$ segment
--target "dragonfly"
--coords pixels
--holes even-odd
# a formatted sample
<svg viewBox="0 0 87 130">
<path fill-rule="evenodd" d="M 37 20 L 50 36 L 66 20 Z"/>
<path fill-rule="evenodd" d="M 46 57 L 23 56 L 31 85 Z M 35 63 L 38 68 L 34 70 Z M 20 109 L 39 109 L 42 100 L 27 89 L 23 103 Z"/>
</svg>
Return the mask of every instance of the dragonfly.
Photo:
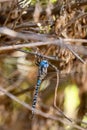
<svg viewBox="0 0 87 130">
<path fill-rule="evenodd" d="M 49 64 L 47 60 L 41 60 L 38 64 L 39 67 L 38 74 L 37 84 L 36 85 L 35 92 L 33 100 L 32 109 L 32 114 L 34 114 L 34 110 L 36 106 L 37 99 L 38 95 L 38 90 L 40 86 L 42 81 L 45 77 L 47 73 L 47 70 L 49 66 Z"/>
</svg>

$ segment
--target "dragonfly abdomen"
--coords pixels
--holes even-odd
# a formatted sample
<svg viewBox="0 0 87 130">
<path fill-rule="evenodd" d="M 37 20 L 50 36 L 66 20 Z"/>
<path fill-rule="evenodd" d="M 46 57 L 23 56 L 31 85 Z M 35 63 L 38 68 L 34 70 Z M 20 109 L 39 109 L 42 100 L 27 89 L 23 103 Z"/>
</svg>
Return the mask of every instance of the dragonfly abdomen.
<svg viewBox="0 0 87 130">
<path fill-rule="evenodd" d="M 41 83 L 41 80 L 38 80 L 37 83 L 34 96 L 33 100 L 32 109 L 32 113 L 33 113 L 36 106 L 37 99 L 38 95 L 38 91 Z"/>
</svg>

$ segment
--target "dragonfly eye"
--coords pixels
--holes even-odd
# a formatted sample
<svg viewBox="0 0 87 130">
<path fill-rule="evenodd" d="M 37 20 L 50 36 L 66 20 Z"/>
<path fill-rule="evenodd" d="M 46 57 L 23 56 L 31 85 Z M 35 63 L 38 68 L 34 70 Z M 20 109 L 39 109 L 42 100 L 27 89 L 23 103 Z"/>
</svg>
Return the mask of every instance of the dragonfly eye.
<svg viewBox="0 0 87 130">
<path fill-rule="evenodd" d="M 49 64 L 47 60 L 42 60 L 40 63 L 40 67 L 47 68 L 48 68 Z"/>
</svg>

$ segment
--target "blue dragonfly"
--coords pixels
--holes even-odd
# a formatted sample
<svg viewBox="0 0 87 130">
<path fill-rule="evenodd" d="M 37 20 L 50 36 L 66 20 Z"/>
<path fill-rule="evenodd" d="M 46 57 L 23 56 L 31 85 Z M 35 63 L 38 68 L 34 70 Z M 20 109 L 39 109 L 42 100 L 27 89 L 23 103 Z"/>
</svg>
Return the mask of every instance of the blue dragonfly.
<svg viewBox="0 0 87 130">
<path fill-rule="evenodd" d="M 34 95 L 32 107 L 32 114 L 34 114 L 34 110 L 36 106 L 38 94 L 38 91 L 42 81 L 45 77 L 47 73 L 47 68 L 48 70 L 49 65 L 48 61 L 43 59 L 43 60 L 40 61 L 38 65 L 39 65 L 38 76 L 37 82 Z"/>
</svg>

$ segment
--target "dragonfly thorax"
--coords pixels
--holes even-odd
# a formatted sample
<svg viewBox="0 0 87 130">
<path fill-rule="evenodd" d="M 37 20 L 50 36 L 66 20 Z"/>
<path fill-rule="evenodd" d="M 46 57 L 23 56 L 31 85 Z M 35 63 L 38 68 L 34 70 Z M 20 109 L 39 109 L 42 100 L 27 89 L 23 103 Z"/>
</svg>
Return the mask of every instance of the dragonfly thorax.
<svg viewBox="0 0 87 130">
<path fill-rule="evenodd" d="M 47 60 L 42 60 L 39 64 L 39 75 L 38 75 L 42 81 L 43 78 L 44 80 L 45 75 L 46 77 L 48 66 L 49 68 L 49 64 Z"/>
</svg>

